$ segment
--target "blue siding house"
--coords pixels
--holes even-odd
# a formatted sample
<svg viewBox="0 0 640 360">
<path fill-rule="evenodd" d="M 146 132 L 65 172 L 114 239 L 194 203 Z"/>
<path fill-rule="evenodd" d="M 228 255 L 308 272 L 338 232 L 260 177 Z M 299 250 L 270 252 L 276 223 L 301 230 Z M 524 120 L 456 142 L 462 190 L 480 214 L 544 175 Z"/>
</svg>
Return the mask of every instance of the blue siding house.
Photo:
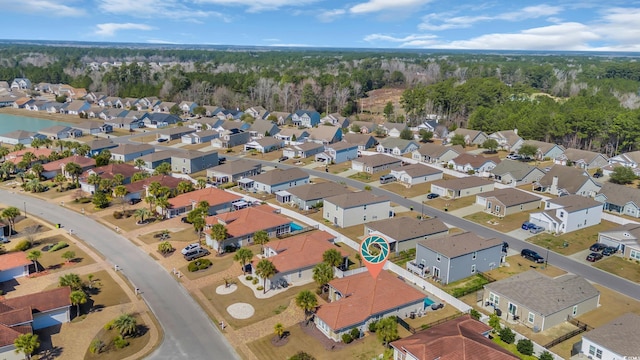
<svg viewBox="0 0 640 360">
<path fill-rule="evenodd" d="M 316 155 L 315 160 L 318 161 L 324 162 L 327 164 L 332 163 L 336 164 L 352 160 L 358 156 L 358 145 L 344 142 L 337 142 L 337 143 L 326 145 L 324 152 Z"/>
<path fill-rule="evenodd" d="M 310 128 L 319 125 L 320 121 L 320 115 L 317 111 L 303 110 L 297 110 L 292 116 L 292 121 L 294 125 L 298 126 L 302 126 Z"/>
</svg>

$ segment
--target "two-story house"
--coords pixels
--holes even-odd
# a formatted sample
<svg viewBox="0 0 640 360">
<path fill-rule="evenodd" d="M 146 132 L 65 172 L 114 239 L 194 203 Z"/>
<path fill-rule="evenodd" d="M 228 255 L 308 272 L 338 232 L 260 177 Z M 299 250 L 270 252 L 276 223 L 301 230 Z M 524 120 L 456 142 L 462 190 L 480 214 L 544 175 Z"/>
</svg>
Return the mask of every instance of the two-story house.
<svg viewBox="0 0 640 360">
<path fill-rule="evenodd" d="M 418 149 L 412 152 L 412 159 L 422 162 L 428 163 L 443 164 L 455 158 L 464 153 L 464 149 L 460 145 L 446 146 L 434 143 L 421 144 Z"/>
<path fill-rule="evenodd" d="M 337 164 L 345 162 L 357 158 L 358 154 L 358 145 L 352 144 L 345 142 L 338 142 L 324 146 L 324 152 L 319 153 L 315 157 L 315 161 L 322 162 L 326 164 Z"/>
<path fill-rule="evenodd" d="M 184 174 L 189 174 L 198 172 L 219 164 L 218 155 L 218 151 L 205 151 L 205 152 L 193 150 L 174 152 L 171 157 L 172 172 L 180 172 Z"/>
<path fill-rule="evenodd" d="M 435 218 L 425 219 L 418 219 L 411 217 L 403 217 L 405 216 L 379 220 L 364 224 L 364 236 L 377 235 L 382 236 L 388 243 L 391 251 L 397 254 L 401 251 L 404 251 L 415 248 L 418 241 L 434 237 L 447 235 L 450 229 L 440 220 Z"/>
<path fill-rule="evenodd" d="M 317 111 L 305 110 L 298 110 L 291 116 L 291 120 L 295 126 L 305 127 L 310 128 L 317 126 L 320 122 L 320 115 Z"/>
<path fill-rule="evenodd" d="M 419 148 L 419 144 L 413 140 L 407 140 L 399 138 L 388 137 L 379 141 L 379 142 L 375 150 L 380 153 L 398 155 L 402 155 L 413 152 Z"/>
<path fill-rule="evenodd" d="M 368 191 L 359 191 L 361 192 L 350 193 L 332 196 L 324 199 L 323 212 L 323 218 L 335 225 L 344 228 L 355 225 L 363 224 L 368 222 L 390 218 L 392 214 L 389 198 L 381 196 L 377 196 Z"/>
<path fill-rule="evenodd" d="M 504 150 L 509 151 L 517 152 L 524 142 L 524 141 L 518 134 L 517 128 L 513 130 L 499 131 L 489 135 L 489 139 L 493 139 L 497 141 L 500 148 Z"/>
<path fill-rule="evenodd" d="M 567 195 L 562 197 L 545 200 L 544 211 L 529 214 L 529 221 L 546 229 L 546 230 L 557 234 L 569 232 L 600 224 L 602 216 L 602 203 L 586 197 L 577 195 Z"/>
</svg>

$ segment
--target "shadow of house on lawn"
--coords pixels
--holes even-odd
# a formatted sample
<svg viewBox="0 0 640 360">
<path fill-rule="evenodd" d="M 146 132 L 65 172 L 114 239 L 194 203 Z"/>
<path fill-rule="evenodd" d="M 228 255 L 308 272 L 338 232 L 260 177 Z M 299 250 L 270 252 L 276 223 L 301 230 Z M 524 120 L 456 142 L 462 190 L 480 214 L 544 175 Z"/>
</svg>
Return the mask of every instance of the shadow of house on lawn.
<svg viewBox="0 0 640 360">
<path fill-rule="evenodd" d="M 37 353 L 40 360 L 50 360 L 54 359 L 61 358 L 63 353 L 63 347 L 55 346 L 52 342 L 52 335 L 59 334 L 61 329 L 62 325 L 57 325 L 34 331 L 38 336 L 40 342 L 40 346 Z"/>
</svg>

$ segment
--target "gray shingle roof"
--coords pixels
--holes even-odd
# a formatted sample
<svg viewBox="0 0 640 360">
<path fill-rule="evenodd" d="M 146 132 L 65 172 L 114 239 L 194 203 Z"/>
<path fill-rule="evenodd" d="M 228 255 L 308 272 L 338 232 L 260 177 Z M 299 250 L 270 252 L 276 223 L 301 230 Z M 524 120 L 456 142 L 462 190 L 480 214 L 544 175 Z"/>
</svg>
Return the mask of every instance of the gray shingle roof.
<svg viewBox="0 0 640 360">
<path fill-rule="evenodd" d="M 633 313 L 627 313 L 608 323 L 588 332 L 583 335 L 583 339 L 587 339 L 621 356 L 638 356 L 640 353 L 640 341 L 638 341 L 640 334 L 640 315 Z"/>
<path fill-rule="evenodd" d="M 441 187 L 454 190 L 461 190 L 479 186 L 489 185 L 493 185 L 493 182 L 480 177 L 472 176 L 468 176 L 470 177 L 457 178 L 446 180 L 445 179 L 433 181 L 432 184 Z"/>
<path fill-rule="evenodd" d="M 577 168 L 559 165 L 555 165 L 537 182 L 543 186 L 548 187 L 552 185 L 553 179 L 556 175 L 558 178 L 558 188 L 564 189 L 571 193 L 576 193 L 590 178 L 588 174 L 584 170 Z"/>
<path fill-rule="evenodd" d="M 541 198 L 532 194 L 517 189 L 511 188 L 506 188 L 504 189 L 500 189 L 484 193 L 477 195 L 485 198 L 494 197 L 496 198 L 506 206 L 512 206 L 524 204 L 541 200 Z"/>
<path fill-rule="evenodd" d="M 254 169 L 261 168 L 261 164 L 251 160 L 243 159 L 239 159 L 237 160 L 228 162 L 224 164 L 216 166 L 207 170 L 213 171 L 225 174 L 233 175 L 243 173 L 250 171 Z"/>
<path fill-rule="evenodd" d="M 602 206 L 602 203 L 586 197 L 578 195 L 568 195 L 566 196 L 560 196 L 562 197 L 547 200 L 547 202 L 554 204 L 560 205 L 569 213 L 593 207 Z"/>
<path fill-rule="evenodd" d="M 448 151 L 453 151 L 461 155 L 464 151 L 460 145 L 446 146 L 434 143 L 427 143 L 421 145 L 419 149 L 416 150 L 422 155 L 426 155 L 433 158 L 437 158 L 439 157 Z"/>
<path fill-rule="evenodd" d="M 523 162 L 512 160 L 503 160 L 493 169 L 491 171 L 492 174 L 500 176 L 504 176 L 506 174 L 511 174 L 517 181 L 521 180 L 535 169 L 536 167 L 527 164 Z"/>
<path fill-rule="evenodd" d="M 479 237 L 479 236 L 469 232 L 465 232 L 449 236 L 425 239 L 418 242 L 419 245 L 441 254 L 450 259 L 482 250 L 491 248 L 497 246 L 502 246 L 502 240 L 496 238 L 486 239 Z"/>
<path fill-rule="evenodd" d="M 388 149 L 391 148 L 396 148 L 396 147 L 402 150 L 406 149 L 409 145 L 413 143 L 416 147 L 419 146 L 418 143 L 412 140 L 404 140 L 406 139 L 388 137 L 383 139 L 379 141 L 379 144 Z"/>
<path fill-rule="evenodd" d="M 636 188 L 632 188 L 622 185 L 615 184 L 608 182 L 604 182 L 599 192 L 600 193 L 605 195 L 607 199 L 607 203 L 623 206 L 628 203 L 631 202 L 635 203 L 638 206 L 640 206 L 640 191 Z"/>
<path fill-rule="evenodd" d="M 586 150 L 570 148 L 565 150 L 564 155 L 567 159 L 576 162 L 580 160 L 584 160 L 588 164 L 592 162 L 597 156 L 602 156 L 606 159 L 607 157 L 599 153 Z"/>
<path fill-rule="evenodd" d="M 599 291 L 583 278 L 576 275 L 566 275 L 556 278 L 551 278 L 534 270 L 529 271 L 485 285 L 486 288 L 495 293 L 522 305 L 531 310 L 546 316 L 553 314 L 573 306 L 586 300 L 599 296 Z"/>
<path fill-rule="evenodd" d="M 400 163 L 402 160 L 387 155 L 381 154 L 374 154 L 376 155 L 364 156 L 353 160 L 353 162 L 360 162 L 367 166 L 372 167 L 376 167 L 385 165 L 389 164 Z"/>
<path fill-rule="evenodd" d="M 404 166 L 400 168 L 396 169 L 396 171 L 403 171 L 413 178 L 421 176 L 433 175 L 434 174 L 442 173 L 442 171 L 438 169 L 425 165 L 418 163 Z"/>
<path fill-rule="evenodd" d="M 368 191 L 361 191 L 359 192 L 343 194 L 325 198 L 325 203 L 329 202 L 330 203 L 338 206 L 344 209 L 350 208 L 389 201 L 386 197 L 382 196 L 377 196 Z"/>
<path fill-rule="evenodd" d="M 297 168 L 292 168 L 285 170 L 279 169 L 275 169 L 249 178 L 257 182 L 269 185 L 275 185 L 297 180 L 306 179 L 310 176 L 307 173 Z"/>
<path fill-rule="evenodd" d="M 155 148 L 151 145 L 147 144 L 120 144 L 119 146 L 110 150 L 111 154 L 129 154 L 137 152 L 141 152 L 149 150 Z"/>
<path fill-rule="evenodd" d="M 344 186 L 340 184 L 332 182 L 324 182 L 322 183 L 306 184 L 286 190 L 291 194 L 302 200 L 307 201 L 321 199 L 343 194 L 351 193 L 351 191 Z"/>
<path fill-rule="evenodd" d="M 379 232 L 398 241 L 403 241 L 436 234 L 448 232 L 448 228 L 441 220 L 433 218 L 432 219 L 420 220 L 410 217 L 393 217 L 395 218 L 384 219 L 368 223 L 366 226 L 371 229 Z"/>
</svg>

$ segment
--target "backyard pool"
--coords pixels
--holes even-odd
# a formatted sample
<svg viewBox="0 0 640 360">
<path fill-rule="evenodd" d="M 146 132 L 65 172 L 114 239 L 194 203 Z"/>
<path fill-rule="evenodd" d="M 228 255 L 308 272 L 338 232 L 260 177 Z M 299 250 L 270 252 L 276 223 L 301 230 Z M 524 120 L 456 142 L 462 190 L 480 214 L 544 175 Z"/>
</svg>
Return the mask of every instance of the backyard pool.
<svg viewBox="0 0 640 360">
<path fill-rule="evenodd" d="M 302 230 L 304 227 L 300 225 L 293 222 L 290 223 L 290 228 L 291 232 Z"/>
</svg>

